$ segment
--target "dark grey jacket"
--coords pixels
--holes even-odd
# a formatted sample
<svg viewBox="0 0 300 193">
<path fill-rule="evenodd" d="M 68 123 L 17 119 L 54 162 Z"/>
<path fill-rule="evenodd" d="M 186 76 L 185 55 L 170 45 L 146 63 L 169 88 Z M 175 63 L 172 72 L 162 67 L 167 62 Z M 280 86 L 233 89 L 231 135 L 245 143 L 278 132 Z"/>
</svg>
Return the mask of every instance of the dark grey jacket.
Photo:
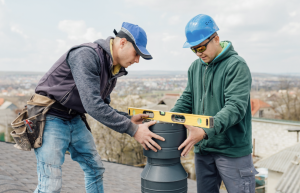
<svg viewBox="0 0 300 193">
<path fill-rule="evenodd" d="M 64 106 L 75 110 L 81 113 L 87 113 L 103 124 L 121 133 L 127 133 L 132 136 L 134 135 L 137 130 L 138 126 L 130 121 L 130 116 L 126 113 L 118 111 L 109 106 L 110 100 L 110 95 L 116 84 L 117 78 L 127 74 L 126 70 L 122 67 L 119 73 L 113 76 L 111 71 L 112 65 L 112 57 L 110 51 L 110 39 L 113 37 L 109 37 L 105 40 L 100 39 L 94 42 L 80 45 L 72 48 L 60 58 L 42 78 L 39 82 L 35 92 L 56 100 Z"/>
</svg>

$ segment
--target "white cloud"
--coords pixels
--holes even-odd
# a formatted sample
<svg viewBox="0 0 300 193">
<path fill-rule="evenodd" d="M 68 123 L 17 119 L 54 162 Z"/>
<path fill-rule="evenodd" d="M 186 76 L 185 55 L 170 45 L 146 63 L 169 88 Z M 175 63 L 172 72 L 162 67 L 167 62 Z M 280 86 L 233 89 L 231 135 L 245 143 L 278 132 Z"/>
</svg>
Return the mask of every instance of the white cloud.
<svg viewBox="0 0 300 193">
<path fill-rule="evenodd" d="M 16 25 L 12 25 L 10 28 L 11 31 L 18 34 L 24 38 L 26 39 L 29 37 Z"/>
<path fill-rule="evenodd" d="M 228 6 L 230 10 L 228 11 L 237 10 L 235 11 L 251 10 L 256 9 L 261 7 L 270 6 L 270 4 L 275 3 L 276 3 L 277 0 L 265 0 L 263 1 L 259 0 L 243 1 L 237 0 L 233 0 L 235 1 L 230 1 L 231 6 Z M 223 0 L 219 0 L 221 1 Z"/>
<path fill-rule="evenodd" d="M 174 51 L 170 51 L 170 55 L 171 53 L 173 56 L 177 56 L 181 53 L 180 52 Z"/>
<path fill-rule="evenodd" d="M 174 25 L 179 23 L 181 21 L 180 16 L 177 15 L 175 16 L 170 17 L 168 21 L 170 25 Z"/>
<path fill-rule="evenodd" d="M 103 38 L 102 34 L 99 32 L 98 32 L 93 28 L 87 28 L 85 33 L 84 33 L 82 37 L 87 40 L 91 41 L 95 41 L 96 39 Z"/>
<path fill-rule="evenodd" d="M 167 14 L 168 13 L 163 13 L 161 16 L 161 18 L 165 18 Z"/>
<path fill-rule="evenodd" d="M 188 66 L 197 58 L 190 50 L 181 48 L 185 41 L 184 29 L 187 22 L 193 17 L 201 13 L 209 15 L 213 17 L 220 29 L 219 33 L 221 40 L 230 40 L 236 50 L 247 62 L 251 70 L 261 72 L 281 72 L 296 68 L 294 61 L 300 61 L 297 47 L 300 43 L 300 1 L 272 0 L 256 0 L 246 1 L 234 0 L 226 1 L 222 0 L 208 1 L 189 1 L 175 0 L 171 1 L 153 0 L 119 0 L 107 3 L 107 7 L 113 7 L 113 13 L 109 8 L 97 13 L 96 0 L 92 0 L 90 5 L 95 4 L 89 12 L 99 14 L 95 18 L 86 13 L 79 17 L 83 20 L 76 20 L 73 11 L 87 5 L 83 3 L 74 5 L 74 10 L 67 10 L 57 13 L 57 17 L 49 18 L 49 24 L 45 30 L 36 26 L 44 26 L 45 20 L 36 16 L 33 20 L 24 20 L 21 12 L 17 11 L 16 7 L 9 9 L 10 1 L 0 0 L 0 69 L 15 70 L 11 67 L 15 65 L 21 70 L 46 70 L 64 53 L 73 46 L 98 39 L 112 34 L 112 30 L 118 26 L 124 21 L 135 23 L 144 28 L 147 33 L 148 39 L 147 48 L 155 59 L 148 61 L 141 60 L 139 65 L 133 65 L 133 69 L 146 70 L 187 70 Z M 44 7 L 40 7 L 28 7 L 28 12 L 33 14 L 37 8 L 44 9 L 45 15 L 52 14 Z M 69 19 L 58 22 L 56 18 L 64 18 L 67 14 Z M 279 41 L 284 50 L 273 49 L 277 46 Z M 25 5 L 25 1 L 20 1 L 18 7 Z M 110 18 L 108 22 L 104 19 L 108 14 Z M 62 2 L 62 6 L 67 6 L 67 2 Z M 19 54 L 14 53 L 16 49 L 20 50 Z M 87 21 L 92 25 L 88 26 Z"/>
<path fill-rule="evenodd" d="M 246 1 L 234 0 L 226 1 L 222 0 L 206 1 L 191 1 L 173 0 L 172 2 L 168 1 L 156 0 L 124 0 L 132 5 L 141 6 L 154 9 L 174 12 L 175 9 L 177 13 L 197 13 L 195 14 L 214 12 L 218 13 L 219 12 L 225 12 L 230 13 L 233 11 L 237 11 L 241 12 L 245 10 L 254 10 L 261 7 L 265 8 L 270 5 L 276 3 L 281 0 L 256 0 Z"/>
<path fill-rule="evenodd" d="M 64 53 L 73 46 L 83 43 L 88 42 L 94 41 L 102 37 L 101 33 L 91 27 L 87 27 L 84 21 L 78 21 L 66 20 L 59 22 L 58 27 L 59 31 L 65 32 L 63 36 L 59 36 L 52 38 L 47 39 L 42 36 L 33 38 L 32 39 L 33 35 L 28 35 L 24 33 L 25 27 L 23 31 L 23 25 L 26 27 L 23 23 L 21 28 L 17 22 L 12 22 L 9 20 L 3 20 L 7 23 L 3 27 L 3 31 L 0 27 L 0 37 L 2 41 L 0 47 L 1 52 L 0 53 L 0 70 L 11 70 L 15 69 L 19 70 L 44 71 L 48 70 L 51 65 Z M 15 34 L 21 37 L 27 41 L 23 41 L 17 38 Z M 21 51 L 16 54 L 15 53 L 16 46 Z M 1 2 L 0 5 L 1 8 Z"/>
<path fill-rule="evenodd" d="M 292 17 L 296 16 L 297 14 L 297 12 L 295 11 L 291 12 L 288 14 Z"/>
<path fill-rule="evenodd" d="M 243 21 L 243 16 L 240 14 L 231 14 L 233 15 L 229 15 L 226 17 L 226 21 L 227 25 L 231 26 L 235 26 L 241 24 Z"/>
<path fill-rule="evenodd" d="M 179 37 L 176 35 L 171 35 L 167 33 L 163 33 L 162 41 L 165 42 L 167 42 L 175 39 Z"/>
<path fill-rule="evenodd" d="M 68 38 L 72 39 L 76 39 L 83 34 L 86 28 L 85 22 L 81 20 L 80 21 L 64 20 L 62 21 L 60 21 L 58 25 L 59 30 L 63 31 L 63 32 L 67 33 L 68 37 Z"/>
<path fill-rule="evenodd" d="M 62 31 L 67 33 L 67 37 L 71 40 L 76 40 L 93 41 L 97 39 L 102 38 L 102 34 L 99 32 L 98 32 L 93 28 L 87 28 L 85 22 L 82 20 L 77 21 L 71 20 L 64 20 L 59 22 L 58 28 Z"/>
<path fill-rule="evenodd" d="M 55 41 L 57 44 L 55 51 L 57 53 L 62 53 L 66 51 L 66 50 L 71 48 L 72 45 L 69 45 L 66 40 L 58 39 Z"/>
<path fill-rule="evenodd" d="M 298 22 L 291 22 L 287 24 L 288 25 L 283 26 L 279 32 L 279 33 L 289 35 L 299 35 L 300 27 L 300 23 Z"/>
<path fill-rule="evenodd" d="M 141 0 L 143 1 L 139 0 L 125 0 L 126 2 L 131 3 L 134 5 L 141 5 L 144 6 L 142 5 L 152 6 L 150 7 L 157 5 L 158 3 L 158 1 L 154 0 Z"/>
<path fill-rule="evenodd" d="M 233 27 L 237 26 L 237 27 L 242 24 L 243 24 L 244 20 L 242 15 L 241 17 L 241 14 L 233 14 L 225 13 L 222 13 L 218 14 L 213 18 L 217 24 L 219 28 L 222 32 L 228 32 Z"/>
<path fill-rule="evenodd" d="M 57 47 L 55 51 L 59 53 L 67 50 L 72 46 L 76 45 L 77 44 L 81 44 L 87 42 L 92 42 L 103 37 L 101 33 L 96 31 L 95 29 L 90 27 L 88 28 L 83 20 L 64 20 L 59 22 L 58 27 L 59 29 L 67 34 L 67 39 L 58 39 L 56 40 L 57 44 Z"/>
<path fill-rule="evenodd" d="M 0 4 L 0 31 L 1 29 L 5 24 L 7 21 L 5 19 L 6 8 L 3 3 L 2 1 Z"/>
</svg>

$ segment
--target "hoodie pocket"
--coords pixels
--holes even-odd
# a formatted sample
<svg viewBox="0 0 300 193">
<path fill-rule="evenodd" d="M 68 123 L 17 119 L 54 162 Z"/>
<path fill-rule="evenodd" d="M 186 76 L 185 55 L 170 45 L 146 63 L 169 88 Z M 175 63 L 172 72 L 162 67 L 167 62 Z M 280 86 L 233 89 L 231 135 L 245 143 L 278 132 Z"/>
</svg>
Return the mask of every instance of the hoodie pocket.
<svg viewBox="0 0 300 193">
<path fill-rule="evenodd" d="M 228 138 L 225 133 L 221 133 L 221 134 L 214 136 L 213 139 L 210 140 L 209 138 L 207 141 L 207 147 L 211 148 L 220 149 L 225 149 L 231 147 L 232 144 Z"/>
</svg>

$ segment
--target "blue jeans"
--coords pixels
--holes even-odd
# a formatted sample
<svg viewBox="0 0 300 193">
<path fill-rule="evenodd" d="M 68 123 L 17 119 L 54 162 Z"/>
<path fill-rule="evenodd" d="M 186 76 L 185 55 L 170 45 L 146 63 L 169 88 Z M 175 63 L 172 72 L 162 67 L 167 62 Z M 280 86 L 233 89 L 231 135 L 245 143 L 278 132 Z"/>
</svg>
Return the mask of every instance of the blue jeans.
<svg viewBox="0 0 300 193">
<path fill-rule="evenodd" d="M 237 158 L 233 158 L 215 154 L 201 155 L 197 153 L 195 155 L 195 160 L 197 187 L 197 193 L 219 193 L 219 189 L 222 181 L 222 179 L 224 183 L 228 192 L 229 193 L 255 193 L 255 176 L 258 172 L 255 170 L 252 159 L 251 154 L 246 156 Z"/>
<path fill-rule="evenodd" d="M 105 170 L 100 156 L 97 151 L 92 134 L 89 132 L 79 115 L 70 120 L 66 120 L 61 118 L 50 115 L 47 115 L 44 130 L 42 147 L 35 149 L 36 159 L 37 157 L 37 163 L 38 185 L 34 193 L 58 193 L 61 191 L 62 183 L 62 172 L 61 167 L 64 162 L 66 150 L 70 152 L 72 160 L 77 161 L 84 172 L 85 178 L 85 187 L 87 193 L 104 193 L 102 176 Z"/>
</svg>

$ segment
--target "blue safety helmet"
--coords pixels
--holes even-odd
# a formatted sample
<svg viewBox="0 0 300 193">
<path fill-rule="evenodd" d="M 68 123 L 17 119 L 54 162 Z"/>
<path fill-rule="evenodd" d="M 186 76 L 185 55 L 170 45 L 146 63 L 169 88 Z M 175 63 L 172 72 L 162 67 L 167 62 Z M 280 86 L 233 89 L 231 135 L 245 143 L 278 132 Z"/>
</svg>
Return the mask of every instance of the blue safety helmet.
<svg viewBox="0 0 300 193">
<path fill-rule="evenodd" d="M 185 32 L 187 40 L 184 44 L 183 47 L 184 48 L 189 48 L 197 45 L 209 38 L 209 37 L 217 31 L 219 30 L 219 29 L 215 22 L 210 16 L 202 14 L 200 14 L 196 16 L 189 21 L 185 28 Z"/>
<path fill-rule="evenodd" d="M 146 48 L 147 42 L 147 37 L 146 33 L 142 28 L 137 25 L 126 22 L 123 22 L 121 30 L 118 33 L 115 29 L 114 32 L 116 36 L 116 37 L 125 38 L 130 42 L 134 45 L 133 46 L 138 54 L 145 59 L 148 60 L 152 59 L 152 57 Z"/>
</svg>

